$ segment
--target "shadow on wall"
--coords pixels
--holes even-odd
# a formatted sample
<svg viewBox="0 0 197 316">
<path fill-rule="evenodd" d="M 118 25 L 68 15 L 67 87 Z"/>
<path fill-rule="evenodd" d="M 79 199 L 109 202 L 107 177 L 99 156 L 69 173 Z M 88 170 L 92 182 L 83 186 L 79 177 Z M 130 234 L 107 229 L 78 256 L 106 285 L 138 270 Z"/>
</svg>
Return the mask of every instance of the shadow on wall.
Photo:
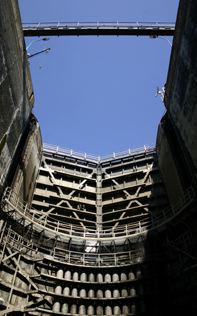
<svg viewBox="0 0 197 316">
<path fill-rule="evenodd" d="M 9 171 L 17 165 L 18 153 L 23 146 L 24 136 L 29 120 L 33 105 L 33 93 L 29 69 L 25 46 L 18 5 L 17 1 L 6 0 L 0 1 L 0 31 L 1 35 L 0 44 L 0 66 L 1 70 L 0 79 L 0 103 L 1 107 L 0 118 L 0 180 L 1 192 L 6 185 L 10 185 L 7 178 Z"/>
</svg>

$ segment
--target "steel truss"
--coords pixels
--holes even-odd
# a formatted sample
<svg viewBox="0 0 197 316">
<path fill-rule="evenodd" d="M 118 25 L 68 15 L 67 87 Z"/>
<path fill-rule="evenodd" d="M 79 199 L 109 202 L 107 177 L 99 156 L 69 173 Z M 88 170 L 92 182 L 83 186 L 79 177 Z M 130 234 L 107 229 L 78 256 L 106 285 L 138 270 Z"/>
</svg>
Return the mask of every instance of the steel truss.
<svg viewBox="0 0 197 316">
<path fill-rule="evenodd" d="M 87 155 L 82 156 L 72 152 L 68 153 L 45 149 L 31 207 L 19 200 L 18 196 L 10 187 L 6 190 L 1 203 L 2 217 L 3 217 L 0 237 L 1 271 L 2 280 L 1 287 L 6 299 L 5 309 L 0 315 L 5 315 L 12 311 L 30 315 L 38 314 L 55 315 L 104 314 L 103 310 L 110 309 L 112 315 L 116 314 L 137 315 L 134 307 L 148 295 L 143 288 L 139 291 L 142 278 L 157 279 L 157 275 L 149 268 L 161 260 L 162 256 L 159 249 L 153 250 L 147 249 L 147 238 L 153 231 L 153 236 L 163 229 L 186 208 L 192 203 L 194 196 L 192 188 L 188 188 L 182 200 L 173 208 L 169 208 L 168 202 L 165 197 L 157 165 L 155 159 L 155 151 L 145 149 L 134 152 L 120 155 L 116 154 L 104 160 L 87 159 Z M 142 267 L 146 266 L 149 274 L 142 275 Z M 93 303 L 95 310 L 90 311 Z M 150 196 L 154 203 L 150 204 Z M 100 307 L 103 311 L 97 312 Z M 93 290 L 94 296 L 90 297 Z M 152 189 L 154 183 L 154 192 Z"/>
</svg>

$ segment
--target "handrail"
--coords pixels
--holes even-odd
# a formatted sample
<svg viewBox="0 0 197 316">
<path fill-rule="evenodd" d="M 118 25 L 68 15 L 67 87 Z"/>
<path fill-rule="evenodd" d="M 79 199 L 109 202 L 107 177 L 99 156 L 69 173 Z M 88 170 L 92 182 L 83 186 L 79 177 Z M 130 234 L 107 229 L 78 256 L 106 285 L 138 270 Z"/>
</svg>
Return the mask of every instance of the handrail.
<svg viewBox="0 0 197 316">
<path fill-rule="evenodd" d="M 43 23 L 23 23 L 23 31 L 25 36 L 40 36 L 44 35 L 53 36 L 59 36 L 63 35 L 67 36 L 72 35 L 72 36 L 95 35 L 125 35 L 130 36 L 134 35 L 140 36 L 145 35 L 149 36 L 153 35 L 157 36 L 162 35 L 166 36 L 170 36 L 174 35 L 175 27 L 175 23 L 167 22 L 104 22 L 45 22 Z"/>
<path fill-rule="evenodd" d="M 58 246 L 58 251 L 54 247 L 50 255 L 42 254 L 42 251 L 38 252 L 36 247 L 39 247 L 40 245 L 35 243 L 31 238 L 30 242 L 25 236 L 18 235 L 20 234 L 16 232 L 10 226 L 6 229 L 6 233 L 1 241 L 3 245 L 12 249 L 15 251 L 20 251 L 22 254 L 35 261 L 40 260 L 60 261 L 66 264 L 74 264 L 77 266 L 115 266 L 125 265 L 129 264 L 143 261 L 145 254 L 144 249 L 140 248 L 136 248 L 136 249 L 118 252 L 110 252 L 104 253 L 80 251 L 67 250 L 64 246 Z M 4 255 L 4 251 L 2 255 Z"/>
<path fill-rule="evenodd" d="M 73 264 L 82 266 L 105 266 L 124 265 L 139 262 L 137 263 L 142 262 L 145 256 L 144 250 L 142 249 L 138 249 L 130 250 L 122 252 L 108 253 L 97 253 L 99 252 L 91 253 L 80 252 L 65 250 L 64 248 L 64 255 L 59 255 L 54 250 L 54 254 L 50 255 L 44 255 L 44 258 L 48 260 L 60 260 L 68 264 Z"/>
<path fill-rule="evenodd" d="M 97 27 L 107 27 L 111 26 L 118 27 L 116 26 L 136 27 L 141 27 L 145 26 L 154 27 L 159 27 L 174 28 L 176 23 L 172 22 L 153 22 L 133 21 L 103 21 L 97 22 L 93 21 L 81 22 L 77 21 L 69 22 L 48 21 L 50 22 L 37 22 L 23 23 L 23 27 L 35 27 L 52 26 L 56 27 L 67 26 L 71 26 L 84 27 L 88 26 Z"/>
<path fill-rule="evenodd" d="M 108 161 L 135 155 L 135 154 L 144 153 L 155 151 L 155 147 L 146 145 L 143 145 L 145 146 L 134 149 L 130 149 L 123 151 L 119 152 L 115 152 L 109 155 L 99 156 L 94 155 L 86 153 L 74 151 L 74 150 L 61 147 L 54 145 L 44 143 L 43 146 L 43 150 L 44 152 L 55 153 L 61 155 L 65 155 L 70 157 L 77 158 L 89 161 L 91 162 L 100 163 Z"/>
<path fill-rule="evenodd" d="M 49 217 L 44 219 L 40 219 L 41 214 L 35 213 L 29 208 L 27 204 L 22 203 L 19 199 L 17 194 L 15 193 L 9 188 L 6 189 L 2 200 L 2 208 L 5 213 L 9 214 L 9 212 L 15 212 L 15 219 L 18 215 L 18 219 L 22 218 L 31 224 L 40 231 L 44 230 L 48 231 L 48 233 L 61 236 L 65 238 L 77 238 L 85 240 L 107 240 L 127 238 L 135 237 L 143 234 L 147 234 L 151 230 L 160 228 L 165 225 L 181 213 L 186 206 L 190 204 L 193 200 L 195 195 L 192 187 L 189 187 L 185 192 L 182 198 L 171 208 L 166 208 L 162 210 L 159 214 L 147 214 L 147 218 L 134 222 L 124 225 L 119 226 L 115 229 L 111 228 L 102 230 L 98 229 L 96 230 L 91 227 L 86 227 L 84 228 L 80 226 L 65 223 L 58 221 L 54 221 L 54 219 Z"/>
</svg>

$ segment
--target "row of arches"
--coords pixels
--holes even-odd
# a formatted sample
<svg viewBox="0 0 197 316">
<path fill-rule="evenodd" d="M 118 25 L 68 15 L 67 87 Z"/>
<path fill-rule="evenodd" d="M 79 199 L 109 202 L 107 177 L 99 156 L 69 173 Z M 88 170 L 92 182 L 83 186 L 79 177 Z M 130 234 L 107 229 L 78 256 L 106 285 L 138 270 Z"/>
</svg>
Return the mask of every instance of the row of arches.
<svg viewBox="0 0 197 316">
<path fill-rule="evenodd" d="M 58 313 L 69 314 L 69 313 L 73 315 L 75 314 L 84 315 L 90 315 L 88 316 L 97 315 L 103 316 L 105 315 L 109 316 L 116 315 L 122 315 L 120 314 L 126 315 L 131 314 L 135 315 L 136 313 L 136 306 L 135 304 L 119 306 L 119 305 L 112 306 L 108 305 L 103 307 L 104 306 L 99 305 L 95 307 L 96 306 L 91 305 L 87 306 L 83 305 L 76 306 L 78 305 L 74 304 L 69 305 L 68 303 L 60 304 L 60 302 L 55 302 L 53 305 L 53 312 Z"/>
<path fill-rule="evenodd" d="M 68 297 L 70 296 L 74 298 L 76 297 L 85 298 L 104 298 L 108 299 L 113 298 L 117 298 L 124 297 L 124 298 L 128 297 L 132 297 L 136 296 L 136 290 L 134 287 L 130 288 L 116 289 L 111 290 L 109 289 L 101 290 L 103 289 L 91 289 L 87 290 L 83 288 L 82 289 L 72 288 L 67 287 L 63 288 L 61 286 L 57 286 L 55 289 L 55 294 L 62 295 Z M 144 294 L 142 292 L 142 290 L 140 294 Z"/>
<path fill-rule="evenodd" d="M 72 272 L 69 269 L 65 272 L 61 269 L 57 271 L 56 275 L 58 279 L 63 279 L 71 281 L 92 282 L 96 282 L 100 283 L 105 282 L 105 283 L 116 282 L 133 280 L 141 278 L 142 276 L 141 270 L 137 270 L 139 271 L 124 273 L 126 272 L 116 273 L 118 272 L 112 273 L 100 273 L 102 272 L 94 273 L 88 273 L 82 272 L 80 273 L 76 271 Z"/>
</svg>

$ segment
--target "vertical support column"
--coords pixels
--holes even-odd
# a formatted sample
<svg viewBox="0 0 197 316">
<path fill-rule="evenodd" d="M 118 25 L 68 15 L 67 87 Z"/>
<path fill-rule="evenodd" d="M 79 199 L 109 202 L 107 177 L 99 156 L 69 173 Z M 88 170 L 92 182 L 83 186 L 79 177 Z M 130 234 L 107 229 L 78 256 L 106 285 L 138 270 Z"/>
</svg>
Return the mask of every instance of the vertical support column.
<svg viewBox="0 0 197 316">
<path fill-rule="evenodd" d="M 13 299 L 12 295 L 13 297 L 14 283 L 15 285 L 18 269 L 19 265 L 20 267 L 20 262 L 21 256 L 19 253 L 18 258 L 15 262 L 15 271 L 12 278 L 10 290 L 9 295 L 7 302 L 9 305 L 9 303 L 13 304 L 16 302 L 13 302 L 12 297 Z"/>
<path fill-rule="evenodd" d="M 5 236 L 4 232 L 5 234 L 5 229 L 7 225 L 7 221 L 4 222 L 2 219 L 0 222 L 0 244 L 3 245 L 3 248 L 0 253 L 1 254 L 0 259 L 0 263 L 2 259 L 3 261 L 5 251 L 8 238 L 9 230 L 9 228 L 7 233 Z M 5 238 L 5 240 L 3 243 L 3 239 Z"/>
<path fill-rule="evenodd" d="M 102 192 L 101 194 L 102 186 L 102 171 L 101 167 L 98 166 L 97 170 L 96 185 L 96 218 L 97 228 L 101 230 L 102 230 Z"/>
</svg>

